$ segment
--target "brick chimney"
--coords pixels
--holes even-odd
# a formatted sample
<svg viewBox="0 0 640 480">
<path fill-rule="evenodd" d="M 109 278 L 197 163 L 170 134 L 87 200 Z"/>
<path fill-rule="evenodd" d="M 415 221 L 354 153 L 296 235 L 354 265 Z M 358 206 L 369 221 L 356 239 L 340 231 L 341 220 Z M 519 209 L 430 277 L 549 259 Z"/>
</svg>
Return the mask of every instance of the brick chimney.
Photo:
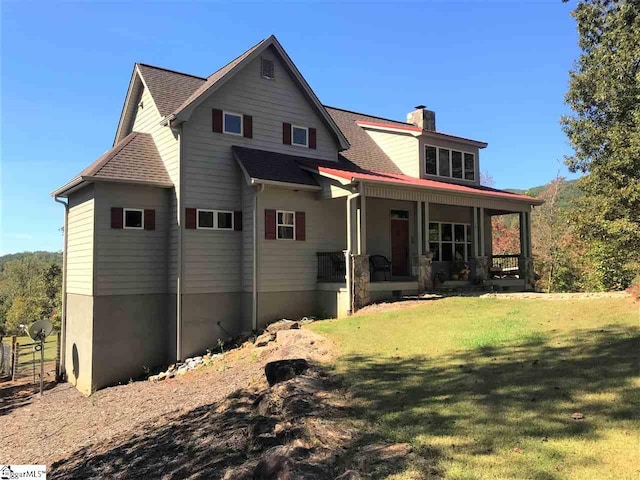
<svg viewBox="0 0 640 480">
<path fill-rule="evenodd" d="M 427 110 L 425 105 L 419 105 L 415 107 L 415 110 L 407 114 L 407 122 L 412 124 L 424 130 L 436 131 L 435 112 L 433 111 Z"/>
</svg>

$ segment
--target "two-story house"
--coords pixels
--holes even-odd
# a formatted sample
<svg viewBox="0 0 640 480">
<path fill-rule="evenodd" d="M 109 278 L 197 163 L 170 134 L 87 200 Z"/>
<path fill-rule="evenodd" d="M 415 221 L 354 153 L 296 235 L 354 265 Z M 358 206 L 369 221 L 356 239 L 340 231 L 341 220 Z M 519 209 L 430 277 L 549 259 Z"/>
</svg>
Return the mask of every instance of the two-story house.
<svg viewBox="0 0 640 480">
<path fill-rule="evenodd" d="M 346 315 L 369 302 L 395 295 L 417 294 L 444 282 L 450 285 L 491 284 L 521 289 L 531 287 L 530 211 L 537 199 L 479 186 L 479 153 L 487 143 L 437 132 L 434 113 L 419 105 L 404 122 L 323 106 L 274 36 L 262 41 L 205 79 L 143 64 L 135 64 L 112 148 L 52 195 L 65 206 L 63 361 L 68 378 L 84 393 L 140 375 L 144 368 L 171 362 L 199 353 L 238 332 L 255 330 L 278 318 Z M 521 223 L 521 249 L 513 257 L 491 260 L 491 216 L 519 212 Z"/>
</svg>

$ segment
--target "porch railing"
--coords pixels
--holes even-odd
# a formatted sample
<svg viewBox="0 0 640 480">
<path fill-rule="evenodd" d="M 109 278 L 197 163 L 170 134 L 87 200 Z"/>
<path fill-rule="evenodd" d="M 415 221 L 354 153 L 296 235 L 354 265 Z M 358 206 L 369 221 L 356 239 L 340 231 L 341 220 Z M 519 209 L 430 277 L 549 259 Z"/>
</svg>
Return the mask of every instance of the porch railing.
<svg viewBox="0 0 640 480">
<path fill-rule="evenodd" d="M 317 252 L 317 282 L 333 282 L 340 283 L 345 281 L 346 277 L 346 265 L 344 252 L 340 251 L 336 252 Z"/>
<path fill-rule="evenodd" d="M 519 254 L 507 254 L 503 255 L 492 255 L 492 259 L 490 271 L 492 276 L 501 278 L 504 277 L 514 277 L 519 276 Z"/>
</svg>

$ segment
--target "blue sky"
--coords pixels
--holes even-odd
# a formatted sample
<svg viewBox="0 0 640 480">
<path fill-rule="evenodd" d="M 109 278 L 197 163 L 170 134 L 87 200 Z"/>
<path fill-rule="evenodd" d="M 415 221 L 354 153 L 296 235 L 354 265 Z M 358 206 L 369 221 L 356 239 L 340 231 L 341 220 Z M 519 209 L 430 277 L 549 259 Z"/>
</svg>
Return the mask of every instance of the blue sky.
<svg viewBox="0 0 640 480">
<path fill-rule="evenodd" d="M 542 2 L 461 2 L 395 3 L 367 2 L 304 3 L 122 2 L 0 2 L 1 42 L 0 254 L 26 250 L 61 250 L 63 209 L 48 195 L 111 147 L 134 62 L 139 61 L 206 76 L 261 39 L 274 32 L 323 103 L 401 120 L 415 105 L 424 104 L 436 112 L 439 131 L 489 142 L 489 147 L 481 153 L 481 168 L 493 177 L 498 188 L 524 188 L 545 183 L 558 173 L 567 174 L 561 158 L 571 151 L 557 121 L 567 110 L 563 102 L 570 67 L 579 54 L 575 24 L 569 13 L 574 6 L 553 0 Z"/>
</svg>

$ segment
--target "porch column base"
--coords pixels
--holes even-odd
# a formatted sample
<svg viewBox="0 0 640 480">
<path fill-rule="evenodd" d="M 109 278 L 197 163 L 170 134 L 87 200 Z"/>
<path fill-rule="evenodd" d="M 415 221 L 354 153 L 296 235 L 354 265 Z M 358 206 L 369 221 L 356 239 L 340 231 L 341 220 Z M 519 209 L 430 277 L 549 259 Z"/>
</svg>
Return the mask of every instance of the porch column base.
<svg viewBox="0 0 640 480">
<path fill-rule="evenodd" d="M 370 280 L 369 259 L 369 255 L 352 255 L 353 275 L 353 310 L 354 312 L 370 303 Z"/>
<path fill-rule="evenodd" d="M 489 279 L 489 257 L 485 256 L 480 256 L 475 258 L 475 269 L 474 276 L 475 280 L 480 282 L 485 281 Z"/>
<path fill-rule="evenodd" d="M 416 259 L 418 278 L 418 292 L 421 294 L 427 291 L 432 291 L 434 287 L 432 276 L 432 264 L 433 252 L 427 252 L 423 255 L 418 255 Z"/>
<path fill-rule="evenodd" d="M 536 281 L 533 263 L 533 259 L 530 257 L 524 257 L 520 256 L 519 259 L 519 271 L 521 276 L 525 281 L 525 290 L 535 290 Z"/>
</svg>

